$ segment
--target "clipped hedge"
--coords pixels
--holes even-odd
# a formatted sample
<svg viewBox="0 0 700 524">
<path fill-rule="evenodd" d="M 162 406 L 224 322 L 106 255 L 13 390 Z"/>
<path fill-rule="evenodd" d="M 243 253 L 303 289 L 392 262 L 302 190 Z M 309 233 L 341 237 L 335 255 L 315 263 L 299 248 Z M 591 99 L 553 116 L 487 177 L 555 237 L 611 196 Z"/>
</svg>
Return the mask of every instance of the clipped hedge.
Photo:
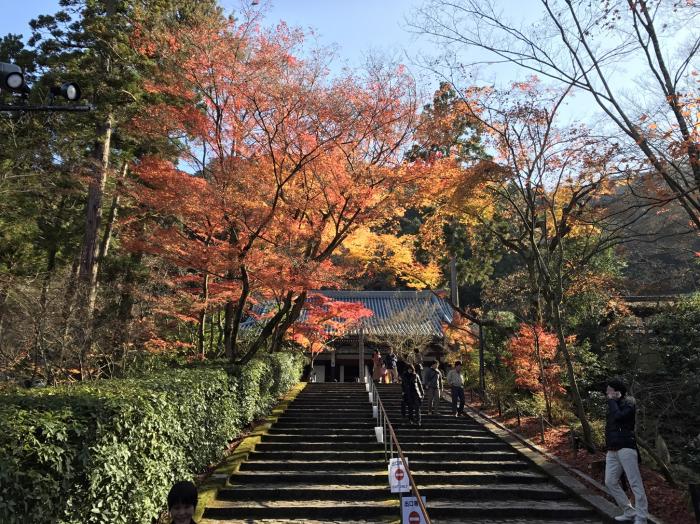
<svg viewBox="0 0 700 524">
<path fill-rule="evenodd" d="M 174 481 L 191 477 L 222 457 L 227 443 L 236 437 L 247 424 L 270 410 L 277 400 L 297 382 L 301 372 L 301 360 L 291 355 L 280 353 L 252 361 L 244 367 L 228 372 L 222 367 L 206 366 L 190 369 L 176 369 L 160 372 L 149 377 L 101 381 L 61 387 L 40 389 L 0 396 L 0 520 L 3 524 L 22 523 L 90 523 L 119 524 L 149 523 L 163 508 L 167 492 Z"/>
</svg>

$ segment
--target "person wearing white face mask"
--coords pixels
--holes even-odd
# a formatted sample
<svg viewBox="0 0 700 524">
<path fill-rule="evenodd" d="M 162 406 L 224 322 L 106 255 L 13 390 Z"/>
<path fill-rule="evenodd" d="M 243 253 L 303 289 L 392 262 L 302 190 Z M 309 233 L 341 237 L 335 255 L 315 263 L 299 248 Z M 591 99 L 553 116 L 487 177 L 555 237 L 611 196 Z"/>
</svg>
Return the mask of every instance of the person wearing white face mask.
<svg viewBox="0 0 700 524">
<path fill-rule="evenodd" d="M 636 524 L 646 524 L 648 515 L 648 504 L 639 468 L 639 453 L 637 447 L 635 433 L 635 426 L 636 408 L 634 398 L 626 395 L 627 389 L 623 382 L 618 379 L 612 379 L 607 381 L 606 393 L 608 406 L 605 431 L 607 452 L 606 457 L 605 484 L 607 489 L 624 513 L 614 518 L 619 522 L 632 521 Z M 620 478 L 624 471 L 635 499 L 635 506 L 633 507 L 620 484 Z"/>
</svg>

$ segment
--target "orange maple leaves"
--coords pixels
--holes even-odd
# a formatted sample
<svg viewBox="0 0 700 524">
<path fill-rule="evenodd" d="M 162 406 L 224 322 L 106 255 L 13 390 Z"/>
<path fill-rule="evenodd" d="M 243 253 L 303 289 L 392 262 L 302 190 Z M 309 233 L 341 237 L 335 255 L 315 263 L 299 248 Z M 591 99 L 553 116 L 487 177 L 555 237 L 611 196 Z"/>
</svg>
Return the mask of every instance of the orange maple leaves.
<svg viewBox="0 0 700 524">
<path fill-rule="evenodd" d="M 558 343 L 556 335 L 546 331 L 541 325 L 521 323 L 516 335 L 511 338 L 508 345 L 511 357 L 507 360 L 507 364 L 515 374 L 515 384 L 534 393 L 563 393 L 564 389 L 561 384 L 561 369 L 556 360 Z"/>
<path fill-rule="evenodd" d="M 177 164 L 163 158 L 145 158 L 132 169 L 138 179 L 129 190 L 146 221 L 131 245 L 161 257 L 184 272 L 210 278 L 208 294 L 201 299 L 213 304 L 235 301 L 247 312 L 252 303 L 339 285 L 347 268 L 336 264 L 331 255 L 355 228 L 389 212 L 402 196 L 401 187 L 411 175 L 399 167 L 401 146 L 409 135 L 415 116 L 413 80 L 402 70 L 378 63 L 363 75 L 355 74 L 336 80 L 329 79 L 324 55 L 303 48 L 304 33 L 283 24 L 265 31 L 253 19 L 234 22 L 215 17 L 193 27 L 179 29 L 176 34 L 141 35 L 140 48 L 159 58 L 160 69 L 148 89 L 162 101 L 133 123 L 141 132 L 155 140 L 170 142 L 177 153 Z"/>
</svg>

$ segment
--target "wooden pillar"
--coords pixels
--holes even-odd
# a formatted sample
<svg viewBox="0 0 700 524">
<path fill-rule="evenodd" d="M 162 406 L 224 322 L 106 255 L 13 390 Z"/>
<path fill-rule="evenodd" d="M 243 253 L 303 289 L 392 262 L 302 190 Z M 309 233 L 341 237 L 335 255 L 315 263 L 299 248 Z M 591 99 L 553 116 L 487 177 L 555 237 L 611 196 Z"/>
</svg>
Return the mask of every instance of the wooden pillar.
<svg viewBox="0 0 700 524">
<path fill-rule="evenodd" d="M 459 306 L 459 298 L 457 281 L 456 258 L 453 254 L 450 258 L 450 295 L 451 301 L 454 306 L 458 308 Z"/>
<path fill-rule="evenodd" d="M 364 334 L 363 327 L 361 324 L 358 331 L 358 382 L 362 382 L 364 374 Z"/>
</svg>

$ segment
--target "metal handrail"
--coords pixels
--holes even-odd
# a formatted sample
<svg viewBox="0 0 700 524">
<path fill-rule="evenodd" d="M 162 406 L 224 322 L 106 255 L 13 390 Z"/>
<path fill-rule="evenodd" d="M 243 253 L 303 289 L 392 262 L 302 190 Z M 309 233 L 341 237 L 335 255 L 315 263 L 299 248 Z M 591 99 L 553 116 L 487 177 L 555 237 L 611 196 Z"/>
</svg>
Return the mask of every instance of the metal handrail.
<svg viewBox="0 0 700 524">
<path fill-rule="evenodd" d="M 402 450 L 395 432 L 380 398 L 375 384 L 370 376 L 365 373 L 365 382 L 370 385 L 370 389 L 373 397 L 373 406 L 377 406 L 378 412 L 378 422 L 383 428 L 384 435 L 385 459 L 387 458 L 387 428 L 389 431 L 389 458 L 393 460 L 394 446 L 396 446 L 396 451 L 404 466 L 404 469 L 408 477 L 412 492 L 416 499 L 424 518 L 426 524 L 431 524 L 426 507 L 424 503 L 409 467 L 405 456 Z"/>
</svg>

